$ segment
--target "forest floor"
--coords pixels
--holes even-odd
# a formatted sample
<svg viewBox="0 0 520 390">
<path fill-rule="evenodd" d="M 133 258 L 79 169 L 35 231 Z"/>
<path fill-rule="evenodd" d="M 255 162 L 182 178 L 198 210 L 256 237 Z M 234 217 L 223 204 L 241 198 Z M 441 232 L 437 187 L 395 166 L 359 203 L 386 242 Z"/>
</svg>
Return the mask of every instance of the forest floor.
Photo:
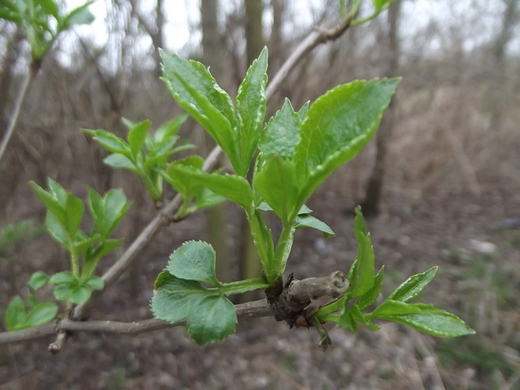
<svg viewBox="0 0 520 390">
<path fill-rule="evenodd" d="M 420 299 L 455 313 L 477 330 L 477 335 L 453 339 L 434 338 L 396 324 L 382 324 L 382 331 L 372 332 L 362 329 L 356 335 L 345 329 L 330 329 L 332 345 L 324 354 L 318 346 L 318 333 L 312 329 L 293 329 L 268 317 L 240 323 L 235 334 L 220 344 L 200 348 L 191 341 L 183 328 L 173 328 L 132 337 L 123 335 L 80 333 L 70 338 L 61 353 L 53 357 L 46 350 L 51 338 L 2 347 L 0 351 L 0 389 L 299 389 L 520 389 L 520 245 L 520 228 L 506 228 L 506 220 L 520 217 L 520 191 L 497 179 L 483 179 L 481 197 L 464 194 L 446 196 L 432 195 L 413 201 L 403 193 L 386 191 L 381 215 L 366 222 L 372 234 L 377 266 L 385 265 L 385 282 L 382 292 L 386 294 L 409 276 L 437 265 L 441 266 L 436 277 Z M 132 321 L 150 317 L 149 304 L 154 279 L 166 264 L 169 253 L 187 239 L 203 239 L 204 215 L 200 215 L 163 230 L 141 257 L 137 274 L 124 276 L 106 291 L 90 314 L 90 318 Z M 325 241 L 312 230 L 298 232 L 287 270 L 299 278 L 325 275 L 336 270 L 348 271 L 356 251 L 352 211 L 354 205 L 335 198 L 333 193 L 322 193 L 308 203 L 316 216 L 329 224 L 338 236 Z M 0 262 L 1 279 L 22 278 L 18 268 Z M 25 244 L 24 251 L 38 251 L 44 237 Z M 1 305 L 6 304 L 6 286 L 0 286 Z M 231 245 L 240 228 L 231 226 Z M 230 215 L 235 218 L 236 210 L 231 210 Z"/>
</svg>

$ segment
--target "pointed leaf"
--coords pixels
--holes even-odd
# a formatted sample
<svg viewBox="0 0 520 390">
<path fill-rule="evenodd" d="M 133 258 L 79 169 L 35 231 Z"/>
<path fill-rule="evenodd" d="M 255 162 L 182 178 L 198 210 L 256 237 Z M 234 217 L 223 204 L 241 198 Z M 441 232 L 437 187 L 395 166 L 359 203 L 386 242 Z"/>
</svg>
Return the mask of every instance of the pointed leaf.
<svg viewBox="0 0 520 390">
<path fill-rule="evenodd" d="M 123 239 L 106 239 L 100 247 L 96 253 L 96 257 L 100 258 L 104 256 L 113 251 L 121 245 L 123 241 Z"/>
<path fill-rule="evenodd" d="M 360 309 L 363 310 L 374 303 L 375 303 L 380 294 L 381 289 L 384 277 L 384 267 L 383 265 L 377 274 L 374 279 L 374 284 L 372 288 L 367 292 L 358 298 L 357 302 L 356 302 Z"/>
<path fill-rule="evenodd" d="M 65 16 L 61 24 L 63 30 L 67 29 L 75 25 L 90 24 L 94 21 L 95 18 L 93 14 L 89 11 L 87 7 L 91 5 L 94 1 L 89 1 L 84 4 L 72 10 L 69 14 Z"/>
<path fill-rule="evenodd" d="M 293 159 L 296 146 L 300 140 L 300 130 L 301 122 L 298 114 L 294 110 L 289 100 L 287 98 L 282 108 L 269 121 L 263 134 L 259 146 L 262 156 L 262 158 L 265 162 L 272 154 L 277 154 L 284 159 Z"/>
<path fill-rule="evenodd" d="M 296 212 L 295 208 L 299 193 L 298 186 L 296 179 L 296 167 L 292 161 L 285 161 L 279 156 L 274 154 L 267 162 L 263 169 L 255 174 L 253 183 L 255 188 L 273 209 L 273 210 L 282 220 L 286 224 L 292 223 L 295 217 Z"/>
<path fill-rule="evenodd" d="M 132 155 L 136 158 L 138 153 L 143 147 L 146 136 L 151 125 L 151 123 L 148 119 L 144 121 L 137 124 L 129 131 L 128 138 L 128 143 L 129 143 Z"/>
<path fill-rule="evenodd" d="M 104 287 L 104 283 L 103 281 L 100 277 L 96 276 L 92 276 L 83 283 L 91 289 L 94 290 L 102 290 Z"/>
<path fill-rule="evenodd" d="M 340 316 L 338 320 L 338 327 L 348 327 L 353 333 L 357 333 L 358 329 L 354 318 L 352 313 L 346 305 Z"/>
<path fill-rule="evenodd" d="M 67 223 L 66 228 L 69 236 L 74 237 L 77 232 L 83 216 L 84 208 L 83 202 L 80 199 L 69 193 L 65 207 L 66 214 L 67 218 Z"/>
<path fill-rule="evenodd" d="M 46 218 L 45 222 L 46 228 L 53 238 L 65 248 L 70 251 L 70 245 L 69 241 L 68 236 L 62 225 L 55 215 L 48 211 L 46 214 Z"/>
<path fill-rule="evenodd" d="M 358 249 L 356 258 L 349 272 L 349 279 L 351 283 L 351 291 L 352 297 L 355 297 L 363 295 L 369 291 L 374 286 L 374 251 L 371 242 L 370 234 L 367 231 L 365 221 L 361 212 L 361 208 L 359 206 L 355 209 L 356 215 L 354 225 L 355 232 L 358 243 Z"/>
<path fill-rule="evenodd" d="M 310 104 L 310 103 L 308 100 L 307 102 L 303 104 L 303 105 L 298 112 L 298 115 L 301 122 L 303 122 L 305 121 L 307 117 Z"/>
<path fill-rule="evenodd" d="M 332 230 L 327 224 L 320 220 L 312 216 L 307 214 L 303 214 L 298 216 L 295 227 L 298 228 L 304 227 L 308 227 L 316 229 L 322 232 L 326 239 L 335 236 L 335 234 Z"/>
<path fill-rule="evenodd" d="M 102 130 L 92 130 L 82 129 L 82 131 L 86 133 L 91 135 L 95 141 L 101 144 L 104 148 L 113 153 L 118 153 L 130 158 L 131 156 L 130 146 L 120 138 L 113 134 L 109 132 Z"/>
<path fill-rule="evenodd" d="M 119 153 L 113 153 L 105 158 L 103 161 L 106 165 L 116 168 L 122 168 L 130 170 L 134 172 L 138 172 L 138 168 L 135 165 L 130 159 L 123 155 Z"/>
<path fill-rule="evenodd" d="M 235 142 L 238 148 L 240 163 L 240 169 L 236 173 L 244 177 L 249 168 L 259 140 L 262 133 L 266 108 L 266 97 L 265 92 L 267 80 L 268 50 L 264 48 L 257 59 L 251 64 L 243 81 L 239 87 L 236 102 L 237 115 L 240 122 Z"/>
<path fill-rule="evenodd" d="M 215 287 L 220 284 L 216 278 L 215 267 L 216 254 L 212 246 L 206 242 L 198 241 L 188 241 L 172 253 L 170 260 L 167 266 L 167 270 L 173 275 L 179 278 L 189 280 L 193 280 L 208 284 Z"/>
<path fill-rule="evenodd" d="M 388 296 L 388 299 L 391 299 L 399 301 L 407 302 L 419 295 L 423 290 L 431 281 L 435 276 L 438 268 L 439 267 L 435 266 L 422 273 L 414 275 L 401 284 L 397 289 Z"/>
<path fill-rule="evenodd" d="M 210 295 L 202 298 L 197 304 L 197 310 L 193 310 L 190 314 L 188 320 L 188 331 L 195 342 L 202 346 L 209 344 L 218 342 L 226 338 L 235 331 L 237 320 L 236 310 L 233 305 L 225 296 L 214 295 Z"/>
<path fill-rule="evenodd" d="M 158 128 L 153 137 L 156 142 L 160 143 L 174 136 L 179 130 L 182 124 L 187 120 L 188 116 L 187 114 L 183 114 L 165 123 Z"/>
<path fill-rule="evenodd" d="M 399 79 L 384 79 L 380 81 L 357 81 L 337 87 L 322 96 L 310 107 L 306 120 L 302 125 L 301 140 L 296 147 L 295 159 L 300 184 L 303 188 L 300 198 L 301 205 L 325 179 L 338 167 L 358 153 L 361 148 L 368 142 L 375 132 L 380 122 L 382 115 L 397 87 Z"/>
<path fill-rule="evenodd" d="M 353 317 L 356 322 L 364 326 L 368 329 L 374 331 L 380 330 L 380 327 L 369 320 L 362 312 L 360 308 L 357 304 L 352 305 L 351 311 Z"/>
<path fill-rule="evenodd" d="M 373 4 L 377 12 L 380 12 L 386 9 L 392 4 L 400 0 L 373 0 Z"/>
<path fill-rule="evenodd" d="M 108 237 L 116 227 L 124 216 L 125 216 L 132 204 L 131 202 L 127 202 L 127 199 L 122 189 L 111 189 L 106 193 L 104 197 L 105 213 L 105 217 L 106 229 L 104 237 Z"/>
<path fill-rule="evenodd" d="M 59 200 L 54 196 L 39 186 L 33 181 L 31 181 L 30 184 L 33 189 L 40 199 L 44 204 L 50 213 L 54 215 L 57 222 L 63 226 L 66 226 L 66 220 L 67 222 L 66 214 L 64 209 L 65 205 L 60 204 Z"/>
</svg>

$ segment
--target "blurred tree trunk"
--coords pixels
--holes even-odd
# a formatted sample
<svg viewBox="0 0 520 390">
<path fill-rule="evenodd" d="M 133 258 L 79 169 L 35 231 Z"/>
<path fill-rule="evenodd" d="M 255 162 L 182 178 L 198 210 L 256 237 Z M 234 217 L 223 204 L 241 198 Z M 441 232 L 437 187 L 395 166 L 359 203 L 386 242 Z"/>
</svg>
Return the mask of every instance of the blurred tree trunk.
<svg viewBox="0 0 520 390">
<path fill-rule="evenodd" d="M 262 0 L 244 0 L 246 23 L 245 27 L 247 67 L 257 58 L 264 46 L 262 17 L 263 13 L 263 7 Z M 242 215 L 241 226 L 241 232 L 239 261 L 240 267 L 240 279 L 245 279 L 259 277 L 261 274 L 261 264 L 251 233 L 246 217 Z M 255 298 L 255 292 L 251 292 L 242 295 L 240 298 L 242 302 L 251 300 Z M 252 173 L 252 169 L 249 170 L 249 177 Z"/>
<path fill-rule="evenodd" d="M 6 129 L 9 122 L 8 116 L 5 111 L 7 102 L 8 102 L 11 85 L 15 78 L 14 76 L 13 67 L 20 54 L 21 42 L 23 38 L 23 33 L 21 28 L 18 28 L 11 38 L 8 42 L 5 52 L 5 57 L 2 66 L 2 71 L 0 74 L 0 128 Z M 4 136 L 1 133 L 0 136 Z"/>
<path fill-rule="evenodd" d="M 502 26 L 494 42 L 492 49 L 492 53 L 494 64 L 493 68 L 495 73 L 495 81 L 492 85 L 491 98 L 491 129 L 496 129 L 500 127 L 502 99 L 503 94 L 502 87 L 506 81 L 505 78 L 506 73 L 505 54 L 506 47 L 513 37 L 514 29 L 520 18 L 519 0 L 503 0 L 506 6 L 502 17 Z"/>
<path fill-rule="evenodd" d="M 202 0 L 201 5 L 202 49 L 203 49 L 203 63 L 210 68 L 212 74 L 217 80 L 222 77 L 224 68 L 222 63 L 224 55 L 224 47 L 219 30 L 218 21 L 218 11 L 219 7 L 218 0 Z M 222 204 L 212 208 L 207 211 L 207 232 L 208 240 L 216 251 L 216 271 L 218 279 L 224 281 L 230 281 L 229 271 L 231 267 L 227 242 L 227 217 L 226 204 Z M 206 148 L 208 152 L 216 145 L 213 140 L 206 132 L 205 137 Z"/>
<path fill-rule="evenodd" d="M 282 0 L 270 0 L 273 16 L 273 20 L 271 28 L 271 34 L 269 38 L 269 75 L 272 76 L 276 74 L 286 58 L 286 48 L 282 31 L 283 19 L 286 8 L 286 3 Z"/>
<path fill-rule="evenodd" d="M 376 139 L 376 145 L 377 149 L 375 163 L 368 181 L 365 193 L 365 197 L 361 204 L 363 212 L 365 216 L 374 216 L 378 215 L 384 181 L 385 172 L 386 158 L 396 112 L 396 99 L 395 95 L 390 104 L 383 117 Z M 398 32 L 398 26 L 401 7 L 401 1 L 391 5 L 388 10 L 388 56 L 385 56 L 386 64 L 385 76 L 390 77 L 396 76 L 399 65 L 399 54 L 400 50 Z"/>
</svg>

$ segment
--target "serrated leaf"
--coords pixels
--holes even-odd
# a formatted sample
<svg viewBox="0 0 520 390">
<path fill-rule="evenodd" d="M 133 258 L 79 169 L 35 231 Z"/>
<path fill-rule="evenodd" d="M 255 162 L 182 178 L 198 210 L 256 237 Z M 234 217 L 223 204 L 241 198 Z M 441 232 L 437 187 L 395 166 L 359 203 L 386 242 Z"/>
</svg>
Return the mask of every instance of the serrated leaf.
<svg viewBox="0 0 520 390">
<path fill-rule="evenodd" d="M 238 147 L 239 159 L 239 165 L 238 175 L 245 176 L 249 168 L 260 138 L 262 133 L 263 126 L 266 109 L 266 97 L 265 92 L 267 81 L 268 52 L 265 46 L 258 58 L 250 66 L 242 83 L 240 84 L 236 100 L 236 110 L 240 125 L 237 132 L 235 142 Z"/>
<path fill-rule="evenodd" d="M 293 223 L 296 212 L 295 208 L 299 192 L 298 185 L 296 179 L 296 167 L 292 161 L 285 161 L 279 156 L 274 154 L 267 162 L 261 171 L 257 172 L 254 177 L 253 183 L 255 188 L 267 202 L 271 206 L 273 210 L 282 220 L 286 224 Z"/>
<path fill-rule="evenodd" d="M 281 109 L 270 119 L 262 136 L 259 146 L 260 151 L 262 155 L 262 160 L 266 161 L 272 154 L 277 154 L 284 159 L 292 159 L 294 155 L 295 149 L 300 139 L 300 132 L 301 122 L 299 116 L 294 110 L 289 100 L 286 99 Z"/>
<path fill-rule="evenodd" d="M 380 294 L 381 289 L 384 277 L 384 267 L 383 265 L 377 274 L 374 279 L 374 284 L 372 288 L 367 292 L 358 298 L 357 302 L 356 302 L 360 309 L 363 310 L 374 303 L 375 303 Z"/>
<path fill-rule="evenodd" d="M 337 323 L 339 328 L 340 327 L 348 327 L 353 333 L 357 333 L 358 331 L 357 325 L 352 313 L 347 306 L 345 306 L 339 318 Z"/>
<path fill-rule="evenodd" d="M 302 187 L 300 198 L 301 205 L 325 179 L 336 169 L 359 152 L 362 147 L 368 142 L 375 132 L 380 122 L 382 115 L 397 87 L 399 79 L 382 79 L 384 80 L 357 81 L 337 87 L 320 97 L 311 106 L 308 112 L 307 119 L 303 122 L 301 132 L 301 140 L 296 147 L 295 158 L 299 182 Z"/>
<path fill-rule="evenodd" d="M 68 271 L 64 271 L 55 274 L 50 278 L 49 283 L 54 284 L 52 285 L 69 284 L 77 284 L 78 282 L 77 278 L 70 272 Z"/>
<path fill-rule="evenodd" d="M 165 123 L 158 128 L 154 134 L 153 138 L 158 144 L 174 136 L 179 130 L 182 124 L 187 120 L 188 116 L 187 114 L 183 114 Z"/>
<path fill-rule="evenodd" d="M 191 168 L 194 170 L 201 170 L 204 163 L 204 160 L 199 156 L 190 156 L 188 158 L 172 162 L 165 171 L 160 172 L 164 179 L 183 196 L 183 198 L 190 202 L 204 187 L 204 186 L 199 179 L 193 179 L 193 173 L 180 169 L 175 168 L 179 166 L 186 166 Z"/>
<path fill-rule="evenodd" d="M 423 290 L 431 281 L 435 276 L 438 268 L 439 267 L 435 266 L 422 273 L 414 275 L 409 278 L 404 282 L 395 290 L 388 297 L 388 299 L 394 299 L 392 300 L 407 302 L 419 295 Z"/>
<path fill-rule="evenodd" d="M 380 330 L 380 327 L 372 322 L 362 313 L 361 309 L 358 305 L 357 303 L 353 305 L 352 305 L 351 309 L 352 315 L 355 321 L 360 324 L 364 326 L 368 329 L 374 331 Z"/>
<path fill-rule="evenodd" d="M 200 63 L 193 61 L 189 61 L 178 56 L 160 51 L 163 64 L 163 79 L 166 83 L 175 100 L 195 119 L 204 127 L 228 155 L 235 169 L 240 166 L 237 151 L 237 146 L 234 142 L 234 132 L 237 124 L 231 99 L 228 94 L 219 87 L 207 69 Z"/>
<path fill-rule="evenodd" d="M 351 285 L 351 293 L 352 297 L 355 297 L 363 295 L 369 291 L 374 285 L 374 253 L 371 241 L 370 235 L 367 231 L 365 221 L 361 212 L 361 208 L 359 206 L 355 208 L 356 215 L 354 223 L 354 228 L 358 244 L 358 249 L 355 261 L 352 265 L 348 275 Z"/>
<path fill-rule="evenodd" d="M 104 148 L 113 153 L 118 153 L 130 158 L 131 154 L 130 146 L 124 141 L 122 139 L 111 133 L 103 130 L 92 130 L 82 129 L 82 131 L 86 133 L 91 135 L 95 141 L 101 144 Z"/>
<path fill-rule="evenodd" d="M 125 156 L 121 154 L 117 153 L 113 153 L 106 157 L 103 161 L 106 165 L 116 168 L 122 168 L 130 170 L 134 172 L 138 172 L 138 169 L 132 161 Z"/>
<path fill-rule="evenodd" d="M 65 207 L 65 209 L 67 220 L 66 230 L 70 237 L 74 237 L 77 232 L 83 216 L 84 208 L 83 202 L 80 199 L 69 193 Z"/>
<path fill-rule="evenodd" d="M 132 155 L 137 158 L 138 153 L 142 148 L 144 144 L 146 136 L 151 125 L 151 123 L 148 119 L 144 121 L 139 123 L 134 126 L 129 132 L 128 137 L 128 141 Z"/>
<path fill-rule="evenodd" d="M 43 325 L 51 321 L 55 318 L 58 311 L 58 307 L 55 303 L 45 302 L 38 304 L 31 309 L 27 315 L 27 327 L 35 327 Z"/>
<path fill-rule="evenodd" d="M 221 285 L 216 278 L 215 269 L 216 254 L 212 246 L 206 242 L 198 241 L 187 241 L 171 254 L 170 259 L 166 269 L 173 275 L 181 279 L 198 281 L 215 287 Z"/>
<path fill-rule="evenodd" d="M 213 192 L 206 188 L 203 188 L 196 197 L 195 206 L 197 209 L 202 208 L 206 208 L 215 206 L 225 201 L 224 197 Z"/>
<path fill-rule="evenodd" d="M 67 234 L 62 226 L 60 222 L 54 214 L 48 211 L 46 215 L 45 225 L 47 230 L 53 238 L 65 248 L 70 251 L 70 245 Z"/>
<path fill-rule="evenodd" d="M 100 277 L 96 276 L 90 276 L 84 283 L 84 285 L 88 286 L 90 289 L 95 290 L 102 290 L 104 287 L 104 283 L 102 279 Z"/>
<path fill-rule="evenodd" d="M 57 222 L 63 226 L 66 226 L 67 220 L 66 214 L 64 209 L 65 205 L 60 203 L 60 201 L 52 194 L 46 191 L 38 185 L 33 181 L 31 181 L 30 184 L 33 189 L 44 205 L 46 206 L 47 210 L 55 216 Z"/>
<path fill-rule="evenodd" d="M 94 234 L 93 236 L 85 238 L 80 240 L 76 239 L 74 243 L 74 248 L 77 255 L 80 255 L 86 252 L 92 245 L 94 243 L 100 239 L 102 237 L 98 234 Z"/>
<path fill-rule="evenodd" d="M 168 172 L 171 170 L 179 174 L 184 174 L 195 183 L 208 188 L 215 193 L 222 196 L 231 201 L 240 205 L 247 210 L 251 208 L 253 203 L 253 196 L 251 188 L 247 180 L 240 176 L 236 175 L 221 175 L 217 173 L 207 173 L 189 166 L 177 164 L 171 164 L 168 168 Z"/>
<path fill-rule="evenodd" d="M 41 271 L 35 271 L 31 276 L 27 284 L 30 288 L 36 291 L 46 285 L 49 281 L 49 276 L 45 273 Z"/>
<path fill-rule="evenodd" d="M 172 275 L 168 271 L 164 271 L 159 274 L 154 286 L 154 294 L 151 303 L 151 309 L 155 318 L 161 319 L 171 323 L 175 323 L 188 316 L 196 305 L 198 301 L 208 294 L 208 291 L 201 286 L 199 282 L 180 279 Z"/>
<path fill-rule="evenodd" d="M 69 296 L 70 301 L 78 305 L 82 305 L 86 303 L 89 299 L 91 295 L 91 290 L 88 286 L 84 285 L 77 285 L 71 288 L 70 298 Z"/>
<path fill-rule="evenodd" d="M 309 100 L 305 103 L 304 103 L 298 112 L 298 116 L 301 122 L 305 121 L 307 117 L 310 104 Z"/>
<path fill-rule="evenodd" d="M 304 215 L 299 215 L 296 221 L 295 228 L 307 227 L 317 229 L 323 233 L 326 239 L 335 236 L 335 234 L 332 230 L 327 224 L 320 220 L 312 216 L 307 214 L 302 214 Z"/>
<path fill-rule="evenodd" d="M 24 302 L 20 296 L 15 296 L 10 302 L 6 310 L 5 315 L 5 322 L 6 326 L 9 331 L 13 331 L 22 329 L 26 327 L 27 317 L 25 306 Z"/>
<path fill-rule="evenodd" d="M 193 310 L 188 317 L 188 331 L 195 342 L 202 346 L 209 344 L 218 342 L 226 338 L 235 331 L 237 320 L 236 310 L 233 305 L 225 296 L 215 295 L 210 295 L 204 297 L 197 302 L 197 310 Z"/>
</svg>

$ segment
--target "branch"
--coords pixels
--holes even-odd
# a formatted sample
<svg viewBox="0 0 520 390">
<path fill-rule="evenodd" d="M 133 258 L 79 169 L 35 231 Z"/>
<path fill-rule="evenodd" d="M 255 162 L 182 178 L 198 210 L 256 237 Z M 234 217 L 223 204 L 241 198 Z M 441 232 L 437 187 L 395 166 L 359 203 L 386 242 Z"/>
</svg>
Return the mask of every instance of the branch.
<svg viewBox="0 0 520 390">
<path fill-rule="evenodd" d="M 345 275 L 340 271 L 336 271 L 329 275 L 324 277 L 297 280 L 290 278 L 285 287 L 282 287 L 278 293 L 270 299 L 263 299 L 235 305 L 236 310 L 239 321 L 244 321 L 252 318 L 273 316 L 278 320 L 287 320 L 287 316 L 300 313 L 311 305 L 311 299 L 318 299 L 324 296 L 335 298 L 344 293 L 349 285 Z M 168 328 L 186 325 L 186 319 L 173 324 L 154 318 L 141 321 L 127 322 L 95 320 L 91 321 L 75 321 L 68 318 L 64 318 L 55 323 L 50 323 L 39 327 L 10 332 L 0 333 L 0 345 L 31 340 L 58 333 L 57 340 L 49 346 L 49 351 L 57 354 L 65 342 L 69 332 L 99 332 L 132 335 Z M 278 299 L 281 303 L 274 303 Z"/>
<path fill-rule="evenodd" d="M 13 133 L 19 118 L 20 114 L 21 107 L 26 97 L 29 86 L 35 75 L 37 71 L 31 66 L 29 72 L 24 78 L 20 89 L 17 96 L 13 112 L 12 111 L 10 122 L 8 127 L 2 139 L 0 146 L 0 162 L 6 150 L 11 137 Z"/>
</svg>

